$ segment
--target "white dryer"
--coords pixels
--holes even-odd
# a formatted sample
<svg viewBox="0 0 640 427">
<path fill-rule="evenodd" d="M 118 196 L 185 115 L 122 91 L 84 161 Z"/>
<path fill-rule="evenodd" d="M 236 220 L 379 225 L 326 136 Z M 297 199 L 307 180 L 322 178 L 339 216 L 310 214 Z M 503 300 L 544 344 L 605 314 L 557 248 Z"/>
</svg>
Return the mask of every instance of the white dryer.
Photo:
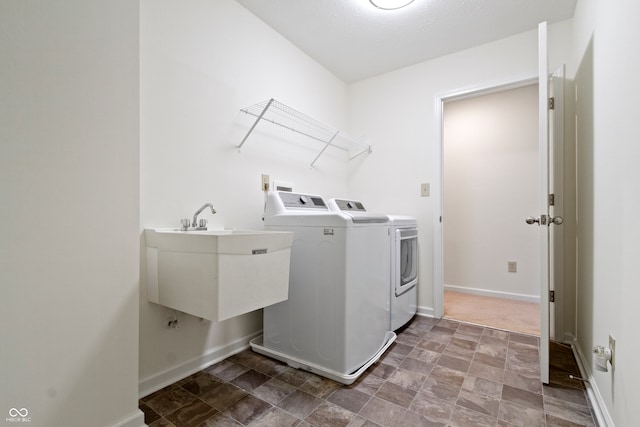
<svg viewBox="0 0 640 427">
<path fill-rule="evenodd" d="M 418 273 L 418 235 L 417 220 L 413 217 L 398 215 L 389 215 L 390 221 L 391 261 L 391 330 L 397 330 L 409 322 L 417 312 L 417 295 Z"/>
<path fill-rule="evenodd" d="M 375 363 L 397 337 L 389 328 L 389 265 L 386 261 L 390 255 L 388 219 L 385 215 L 355 215 L 330 211 L 322 196 L 284 192 L 271 192 L 268 196 L 264 220 L 266 230 L 294 231 L 294 238 L 291 250 L 289 300 L 264 308 L 263 336 L 251 341 L 251 346 L 254 351 L 285 362 L 293 367 L 307 370 L 345 384 L 351 384 L 370 366 Z"/>
<path fill-rule="evenodd" d="M 408 323 L 417 312 L 418 256 L 418 237 L 417 220 L 413 217 L 398 215 L 386 215 L 389 219 L 390 253 L 389 261 L 390 267 L 389 285 L 390 293 L 390 329 L 395 331 Z M 367 211 L 362 203 L 354 200 L 330 199 L 328 203 L 331 210 L 344 212 L 353 215 L 365 215 Z"/>
</svg>

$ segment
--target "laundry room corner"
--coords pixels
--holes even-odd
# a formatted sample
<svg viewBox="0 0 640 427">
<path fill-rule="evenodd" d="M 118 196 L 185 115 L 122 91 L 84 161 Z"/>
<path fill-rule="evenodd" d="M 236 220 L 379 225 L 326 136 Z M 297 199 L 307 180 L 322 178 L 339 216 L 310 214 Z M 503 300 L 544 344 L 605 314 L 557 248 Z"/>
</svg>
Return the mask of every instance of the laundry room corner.
<svg viewBox="0 0 640 427">
<path fill-rule="evenodd" d="M 256 120 L 240 110 L 273 97 L 321 121 L 343 129 L 347 127 L 347 89 L 346 85 L 233 0 L 180 3 L 142 0 L 141 4 L 140 45 L 140 237 L 141 241 L 140 332 L 140 394 L 147 394 L 247 346 L 249 341 L 262 330 L 262 309 L 220 322 L 210 322 L 149 302 L 146 287 L 146 254 L 143 229 L 160 227 L 178 228 L 182 218 L 191 218 L 204 203 L 212 203 L 216 212 L 204 211 L 199 215 L 211 228 L 262 229 L 265 197 L 262 187 L 262 175 L 269 175 L 271 182 L 284 181 L 306 191 L 327 194 L 345 194 L 348 187 L 349 160 L 339 151 L 327 150 L 311 168 L 312 162 L 323 145 L 307 141 L 286 129 L 275 129 L 268 123 L 259 123 L 240 149 L 238 147 Z"/>
</svg>

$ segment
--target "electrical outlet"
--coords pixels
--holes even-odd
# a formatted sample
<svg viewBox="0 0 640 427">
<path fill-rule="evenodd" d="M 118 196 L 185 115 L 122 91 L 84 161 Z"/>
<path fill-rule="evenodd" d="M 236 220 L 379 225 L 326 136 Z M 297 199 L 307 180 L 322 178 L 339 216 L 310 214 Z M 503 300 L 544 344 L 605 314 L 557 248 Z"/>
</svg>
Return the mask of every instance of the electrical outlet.
<svg viewBox="0 0 640 427">
<path fill-rule="evenodd" d="M 269 191 L 270 189 L 270 176 L 265 174 L 262 174 L 262 179 L 261 190 L 264 191 Z"/>
<path fill-rule="evenodd" d="M 179 329 L 180 327 L 179 321 L 176 313 L 173 316 L 169 317 L 167 324 L 168 327 L 174 329 Z"/>
<path fill-rule="evenodd" d="M 509 261 L 508 264 L 508 272 L 512 273 L 516 273 L 517 271 L 517 262 L 513 261 Z"/>
<path fill-rule="evenodd" d="M 609 335 L 609 348 L 611 351 L 611 359 L 610 361 L 613 372 L 615 369 L 615 338 L 611 335 Z"/>
<path fill-rule="evenodd" d="M 422 183 L 421 186 L 421 197 L 426 197 L 430 196 L 430 184 L 428 183 Z"/>
</svg>

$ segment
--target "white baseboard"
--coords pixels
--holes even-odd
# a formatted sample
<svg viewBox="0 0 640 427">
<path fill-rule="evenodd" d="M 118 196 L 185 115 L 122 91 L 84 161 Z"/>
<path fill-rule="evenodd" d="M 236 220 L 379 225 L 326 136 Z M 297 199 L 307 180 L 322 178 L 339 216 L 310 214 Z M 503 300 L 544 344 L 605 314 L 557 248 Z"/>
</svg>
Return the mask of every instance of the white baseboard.
<svg viewBox="0 0 640 427">
<path fill-rule="evenodd" d="M 591 370 L 581 350 L 576 337 L 572 335 L 571 342 L 571 346 L 582 377 L 588 380 L 585 384 L 587 395 L 592 407 L 598 425 L 602 427 L 614 427 L 613 421 L 608 411 Z"/>
<path fill-rule="evenodd" d="M 189 376 L 214 364 L 219 362 L 232 355 L 249 348 L 249 344 L 250 340 L 262 334 L 262 330 L 251 334 L 238 339 L 230 343 L 210 349 L 208 352 L 182 363 L 167 370 L 140 380 L 139 383 L 139 397 L 141 398 Z"/>
<path fill-rule="evenodd" d="M 482 289 L 465 287 L 445 284 L 443 289 L 446 291 L 450 291 L 490 297 L 498 298 L 521 301 L 536 303 L 540 303 L 540 296 L 522 294 L 505 292 Z"/>
<path fill-rule="evenodd" d="M 564 334 L 564 338 L 563 342 L 566 344 L 573 345 L 575 340 L 573 333 L 569 332 L 565 332 Z"/>
<path fill-rule="evenodd" d="M 418 306 L 416 311 L 416 315 L 423 317 L 429 317 L 433 318 L 434 316 L 434 309 L 431 307 Z"/>
<path fill-rule="evenodd" d="M 146 424 L 144 422 L 144 414 L 141 410 L 137 409 L 132 415 L 117 423 L 112 426 L 115 427 L 146 427 Z"/>
</svg>

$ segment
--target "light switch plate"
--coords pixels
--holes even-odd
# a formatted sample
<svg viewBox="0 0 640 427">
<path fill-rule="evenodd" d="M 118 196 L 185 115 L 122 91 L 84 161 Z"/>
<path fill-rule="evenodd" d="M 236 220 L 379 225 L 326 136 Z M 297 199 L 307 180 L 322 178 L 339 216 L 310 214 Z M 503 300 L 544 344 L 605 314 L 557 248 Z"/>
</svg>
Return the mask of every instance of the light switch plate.
<svg viewBox="0 0 640 427">
<path fill-rule="evenodd" d="M 428 183 L 422 183 L 421 186 L 421 197 L 429 197 L 430 195 L 430 184 Z"/>
</svg>

